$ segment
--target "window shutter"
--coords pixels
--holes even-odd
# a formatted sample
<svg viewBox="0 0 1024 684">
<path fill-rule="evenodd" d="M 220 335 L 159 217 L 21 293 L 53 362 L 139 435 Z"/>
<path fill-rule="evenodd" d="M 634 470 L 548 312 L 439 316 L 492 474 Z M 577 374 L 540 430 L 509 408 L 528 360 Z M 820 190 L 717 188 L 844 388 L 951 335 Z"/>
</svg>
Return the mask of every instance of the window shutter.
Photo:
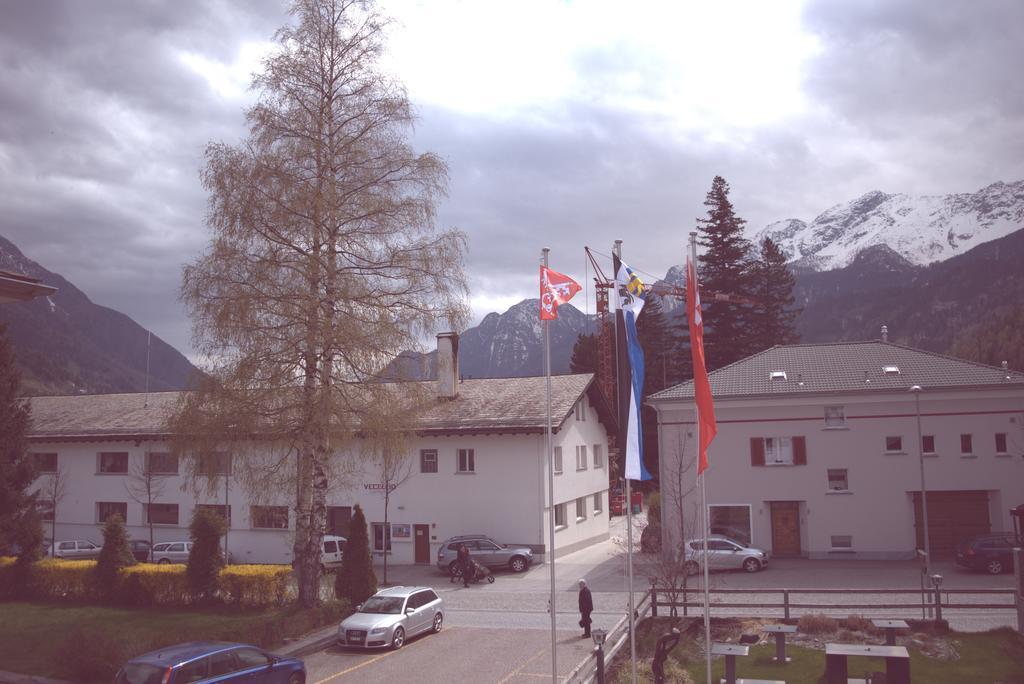
<svg viewBox="0 0 1024 684">
<path fill-rule="evenodd" d="M 794 465 L 807 465 L 806 441 L 804 436 L 794 436 L 792 439 Z"/>
<path fill-rule="evenodd" d="M 765 457 L 764 442 L 763 438 L 756 437 L 750 439 L 751 459 L 751 466 L 765 466 Z"/>
</svg>

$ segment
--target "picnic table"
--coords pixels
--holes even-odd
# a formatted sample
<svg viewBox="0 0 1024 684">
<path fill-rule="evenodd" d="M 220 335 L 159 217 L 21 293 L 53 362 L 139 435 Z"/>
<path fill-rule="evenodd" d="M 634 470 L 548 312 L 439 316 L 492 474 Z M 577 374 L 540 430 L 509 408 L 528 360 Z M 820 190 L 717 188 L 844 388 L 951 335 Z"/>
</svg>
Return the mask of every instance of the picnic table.
<svg viewBox="0 0 1024 684">
<path fill-rule="evenodd" d="M 896 630 L 901 629 L 909 629 L 909 625 L 904 620 L 884 619 L 872 619 L 871 621 L 874 626 L 885 630 L 885 641 L 886 645 L 895 645 L 895 638 Z"/>
<path fill-rule="evenodd" d="M 725 678 L 721 681 L 727 684 L 736 684 L 736 656 L 749 656 L 749 646 L 742 644 L 713 643 L 711 651 L 712 655 L 718 655 L 725 656 Z"/>
<path fill-rule="evenodd" d="M 783 624 L 773 624 L 771 625 L 765 625 L 763 629 L 767 633 L 774 634 L 776 646 L 776 654 L 773 659 L 775 662 L 782 663 L 790 662 L 792 660 L 786 656 L 786 634 L 797 633 L 797 627 Z"/>
<path fill-rule="evenodd" d="M 905 647 L 876 645 L 827 643 L 826 648 L 826 684 L 848 684 L 852 681 L 864 681 L 862 680 L 849 680 L 847 658 L 851 656 L 872 657 L 880 657 L 885 659 L 887 684 L 911 684 L 909 653 Z"/>
</svg>

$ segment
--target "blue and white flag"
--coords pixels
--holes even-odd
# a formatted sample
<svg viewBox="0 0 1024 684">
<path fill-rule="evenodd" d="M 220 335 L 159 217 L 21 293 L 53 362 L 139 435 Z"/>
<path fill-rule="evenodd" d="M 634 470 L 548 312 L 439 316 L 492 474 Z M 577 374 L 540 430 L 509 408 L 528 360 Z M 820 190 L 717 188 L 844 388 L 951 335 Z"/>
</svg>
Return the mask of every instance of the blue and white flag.
<svg viewBox="0 0 1024 684">
<path fill-rule="evenodd" d="M 613 255 L 617 301 L 616 321 L 619 424 L 619 448 L 624 457 L 624 477 L 634 480 L 648 480 L 652 477 L 644 465 L 640 410 L 643 397 L 644 371 L 643 352 L 637 337 L 636 319 L 644 306 L 646 294 L 643 282 L 618 257 Z"/>
</svg>

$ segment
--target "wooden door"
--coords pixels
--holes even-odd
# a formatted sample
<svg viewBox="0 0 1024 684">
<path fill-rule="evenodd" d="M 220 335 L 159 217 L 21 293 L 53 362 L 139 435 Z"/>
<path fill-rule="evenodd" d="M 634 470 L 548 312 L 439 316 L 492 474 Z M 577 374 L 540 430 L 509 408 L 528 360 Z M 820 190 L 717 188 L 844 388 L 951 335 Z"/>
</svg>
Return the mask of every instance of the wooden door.
<svg viewBox="0 0 1024 684">
<path fill-rule="evenodd" d="M 415 524 L 414 529 L 415 555 L 415 563 L 422 563 L 429 564 L 431 560 L 430 556 L 429 525 L 423 524 Z"/>
<path fill-rule="evenodd" d="M 788 501 L 790 502 L 771 502 L 772 540 L 772 555 L 781 556 L 792 556 L 801 554 L 800 535 L 799 502 Z"/>
</svg>

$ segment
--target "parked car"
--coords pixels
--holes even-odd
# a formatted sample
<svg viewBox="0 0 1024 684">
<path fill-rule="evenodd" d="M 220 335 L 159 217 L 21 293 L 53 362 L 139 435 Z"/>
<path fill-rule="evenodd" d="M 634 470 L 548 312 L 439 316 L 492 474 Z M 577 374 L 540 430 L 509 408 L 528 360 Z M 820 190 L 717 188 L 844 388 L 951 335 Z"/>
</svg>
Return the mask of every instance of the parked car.
<svg viewBox="0 0 1024 684">
<path fill-rule="evenodd" d="M 305 683 L 306 672 L 303 662 L 295 658 L 277 656 L 251 645 L 220 642 L 191 642 L 163 648 L 133 658 L 120 669 L 115 678 L 115 684 L 178 684 L 196 682 L 251 682 L 255 684 L 301 684 Z"/>
<path fill-rule="evenodd" d="M 1013 571 L 1012 550 L 1015 546 L 1013 534 L 1008 533 L 1002 534 L 977 535 L 963 540 L 957 545 L 955 559 L 956 564 L 974 570 L 983 570 L 990 574 L 998 574 Z"/>
<path fill-rule="evenodd" d="M 465 544 L 473 560 L 489 568 L 508 568 L 515 572 L 523 572 L 533 563 L 533 552 L 529 547 L 521 546 L 512 547 L 498 543 L 489 537 L 482 535 L 464 535 L 452 537 L 444 541 L 438 549 L 437 566 L 440 570 L 453 576 L 457 575 L 457 553 L 460 545 Z"/>
<path fill-rule="evenodd" d="M 90 541 L 86 540 L 67 540 L 63 541 L 57 541 L 51 544 L 46 554 L 54 558 L 72 560 L 95 559 L 99 557 L 102 547 L 97 545 Z"/>
<path fill-rule="evenodd" d="M 707 544 L 708 570 L 719 570 L 742 569 L 751 573 L 759 571 L 766 567 L 768 563 L 768 553 L 760 549 L 747 546 L 733 539 L 718 535 L 708 536 Z M 684 546 L 686 556 L 685 567 L 688 574 L 695 574 L 702 569 L 703 547 L 703 539 L 695 539 L 686 542 Z"/>
<path fill-rule="evenodd" d="M 443 623 L 443 601 L 432 589 L 425 587 L 400 587 L 383 589 L 357 607 L 356 612 L 340 623 L 338 631 L 338 644 L 342 646 L 353 646 L 369 648 L 401 648 L 407 639 L 421 633 L 441 631 Z"/>
<path fill-rule="evenodd" d="M 149 555 L 149 561 L 155 563 L 163 564 L 176 563 L 187 563 L 193 544 L 191 541 L 177 541 L 175 542 L 163 542 L 153 545 Z"/>
<path fill-rule="evenodd" d="M 345 537 L 330 535 L 324 535 L 323 540 L 323 549 L 321 555 L 321 568 L 325 572 L 336 569 L 341 565 L 343 556 L 344 546 L 347 540 Z"/>
<path fill-rule="evenodd" d="M 137 540 L 133 539 L 128 541 L 129 547 L 134 557 L 137 561 L 143 562 L 148 561 L 151 548 L 150 543 L 145 540 Z"/>
</svg>

